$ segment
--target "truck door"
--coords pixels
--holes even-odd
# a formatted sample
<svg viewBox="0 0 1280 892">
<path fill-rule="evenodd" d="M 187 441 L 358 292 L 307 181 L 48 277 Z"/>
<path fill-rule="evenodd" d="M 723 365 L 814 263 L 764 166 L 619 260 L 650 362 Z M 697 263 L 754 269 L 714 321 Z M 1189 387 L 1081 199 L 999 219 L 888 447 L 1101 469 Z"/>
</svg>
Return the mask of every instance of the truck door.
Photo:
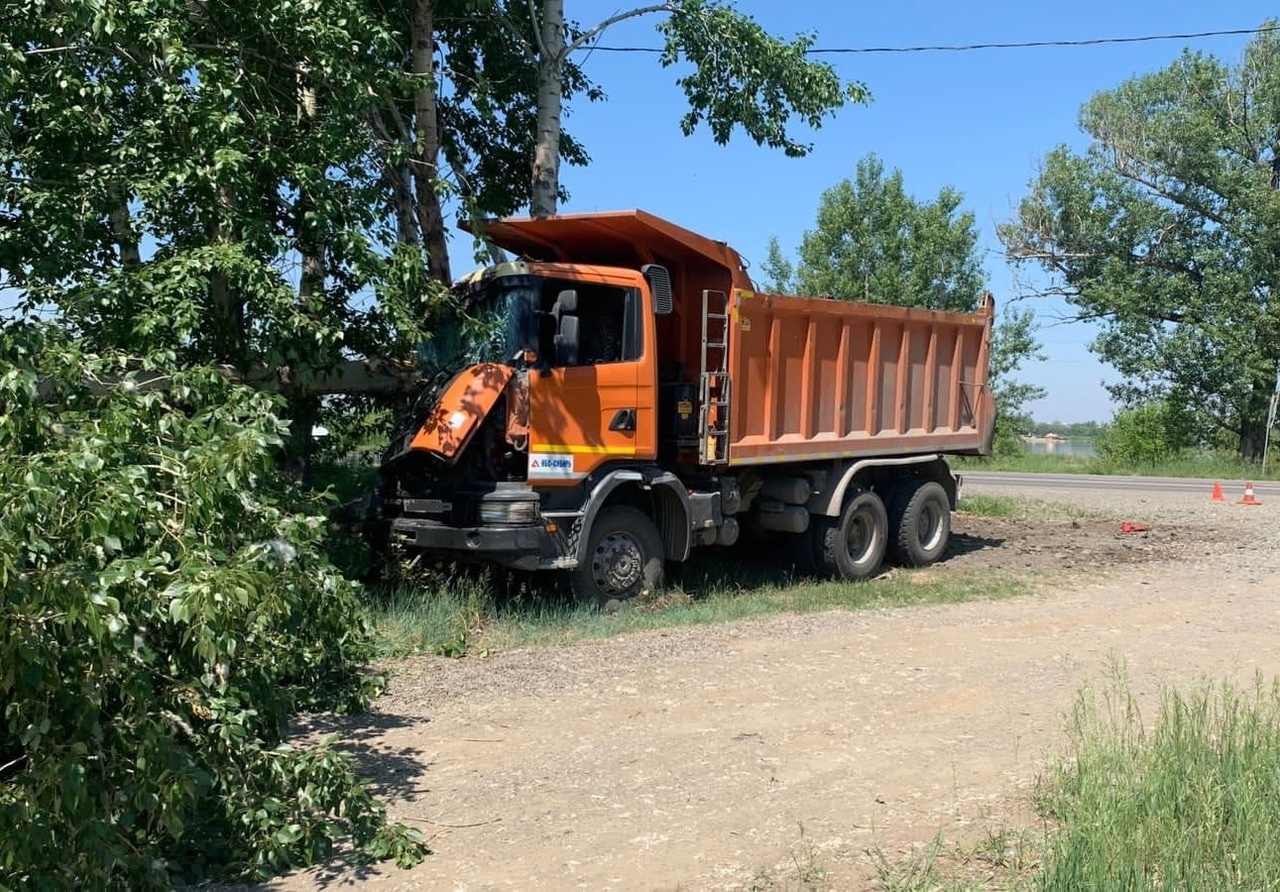
<svg viewBox="0 0 1280 892">
<path fill-rule="evenodd" d="M 607 461 L 653 459 L 656 454 L 656 373 L 652 345 L 645 345 L 646 312 L 640 288 L 585 281 L 551 280 L 543 288 L 539 343 L 539 368 L 530 375 L 530 435 L 528 476 L 531 482 L 577 481 Z"/>
</svg>

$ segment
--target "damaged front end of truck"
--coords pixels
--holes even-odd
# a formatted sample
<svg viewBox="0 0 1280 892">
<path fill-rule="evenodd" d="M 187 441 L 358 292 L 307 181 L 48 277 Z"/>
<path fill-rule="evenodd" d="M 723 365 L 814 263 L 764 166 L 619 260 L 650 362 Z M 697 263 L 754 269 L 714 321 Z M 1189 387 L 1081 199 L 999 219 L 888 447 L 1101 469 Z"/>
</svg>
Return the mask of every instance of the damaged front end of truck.
<svg viewBox="0 0 1280 892">
<path fill-rule="evenodd" d="M 420 360 L 431 382 L 392 438 L 381 465 L 381 480 L 366 529 L 376 548 L 399 547 L 443 559 L 480 560 L 518 569 L 536 569 L 557 551 L 541 515 L 539 496 L 527 481 L 528 456 L 529 372 L 539 362 L 535 350 L 538 336 L 537 281 L 524 263 L 507 263 L 478 272 L 454 287 L 455 311 L 422 348 Z"/>
</svg>

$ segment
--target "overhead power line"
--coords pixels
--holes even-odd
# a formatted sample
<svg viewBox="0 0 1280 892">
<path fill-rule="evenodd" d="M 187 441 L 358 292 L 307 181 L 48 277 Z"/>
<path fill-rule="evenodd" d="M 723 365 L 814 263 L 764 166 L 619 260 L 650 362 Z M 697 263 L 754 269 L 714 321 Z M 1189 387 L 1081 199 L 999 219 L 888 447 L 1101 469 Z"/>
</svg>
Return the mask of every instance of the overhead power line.
<svg viewBox="0 0 1280 892">
<path fill-rule="evenodd" d="M 1001 49 L 1014 49 L 1056 47 L 1078 47 L 1117 44 L 1123 44 L 1262 34 L 1280 31 L 1280 25 L 1255 28 L 1208 31 L 1186 33 L 1098 38 L 1071 40 L 1047 40 L 1016 42 L 996 42 L 950 45 L 929 45 L 886 47 L 810 48 L 807 52 L 812 55 L 823 54 L 880 54 L 938 52 L 960 52 Z M 601 52 L 658 54 L 664 52 L 660 48 L 594 45 L 591 49 Z"/>
</svg>

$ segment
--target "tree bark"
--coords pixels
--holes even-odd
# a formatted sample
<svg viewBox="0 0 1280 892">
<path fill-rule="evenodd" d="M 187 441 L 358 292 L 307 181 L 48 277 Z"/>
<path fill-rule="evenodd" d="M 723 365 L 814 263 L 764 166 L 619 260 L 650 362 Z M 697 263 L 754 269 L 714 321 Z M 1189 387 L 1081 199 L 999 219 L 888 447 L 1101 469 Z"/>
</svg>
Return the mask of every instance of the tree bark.
<svg viewBox="0 0 1280 892">
<path fill-rule="evenodd" d="M 542 23 L 533 23 L 539 35 L 538 49 L 537 119 L 534 153 L 532 165 L 531 215 L 538 218 L 556 215 L 559 191 L 560 142 L 562 115 L 562 69 L 566 50 L 563 0 L 543 0 Z"/>
<path fill-rule="evenodd" d="M 414 0 L 412 19 L 412 47 L 411 60 L 412 72 L 417 82 L 413 135 L 413 149 L 410 163 L 415 187 L 417 216 L 427 254 L 429 270 L 431 276 L 446 285 L 453 284 L 443 222 L 443 213 L 438 192 L 440 141 L 435 67 L 434 14 L 431 0 Z"/>
<path fill-rule="evenodd" d="M 1240 431 L 1238 453 L 1241 458 L 1260 461 L 1265 447 L 1267 428 L 1266 422 L 1272 390 L 1272 383 L 1268 381 L 1254 380 L 1240 422 Z"/>
<path fill-rule="evenodd" d="M 212 339 L 214 361 L 232 364 L 240 368 L 245 362 L 244 306 L 232 292 L 226 275 L 221 269 L 212 269 L 209 276 L 208 291 L 213 326 Z M 213 235 L 214 244 L 228 244 L 235 238 L 232 217 L 238 204 L 234 188 L 224 185 L 218 188 L 217 203 L 218 218 Z"/>
<path fill-rule="evenodd" d="M 111 187 L 112 197 L 115 203 L 110 218 L 111 227 L 118 246 L 121 267 L 126 270 L 136 270 L 142 267 L 138 240 L 132 228 L 127 195 L 125 189 L 117 182 Z"/>
</svg>

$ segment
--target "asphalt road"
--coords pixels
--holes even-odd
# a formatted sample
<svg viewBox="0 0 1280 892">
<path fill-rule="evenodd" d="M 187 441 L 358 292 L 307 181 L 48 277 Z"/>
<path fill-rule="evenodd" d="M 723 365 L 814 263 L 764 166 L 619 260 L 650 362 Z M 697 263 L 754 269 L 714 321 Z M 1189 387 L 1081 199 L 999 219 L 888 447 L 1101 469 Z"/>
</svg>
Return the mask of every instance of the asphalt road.
<svg viewBox="0 0 1280 892">
<path fill-rule="evenodd" d="M 1042 473 L 961 471 L 965 488 L 972 492 L 989 487 L 1055 489 L 1066 491 L 1085 490 L 1163 493 L 1201 493 L 1208 497 L 1216 480 L 1210 479 Z M 1227 501 L 1237 500 L 1244 495 L 1245 480 L 1220 480 Z M 1259 499 L 1280 497 L 1280 482 L 1254 482 L 1255 496 Z"/>
</svg>

